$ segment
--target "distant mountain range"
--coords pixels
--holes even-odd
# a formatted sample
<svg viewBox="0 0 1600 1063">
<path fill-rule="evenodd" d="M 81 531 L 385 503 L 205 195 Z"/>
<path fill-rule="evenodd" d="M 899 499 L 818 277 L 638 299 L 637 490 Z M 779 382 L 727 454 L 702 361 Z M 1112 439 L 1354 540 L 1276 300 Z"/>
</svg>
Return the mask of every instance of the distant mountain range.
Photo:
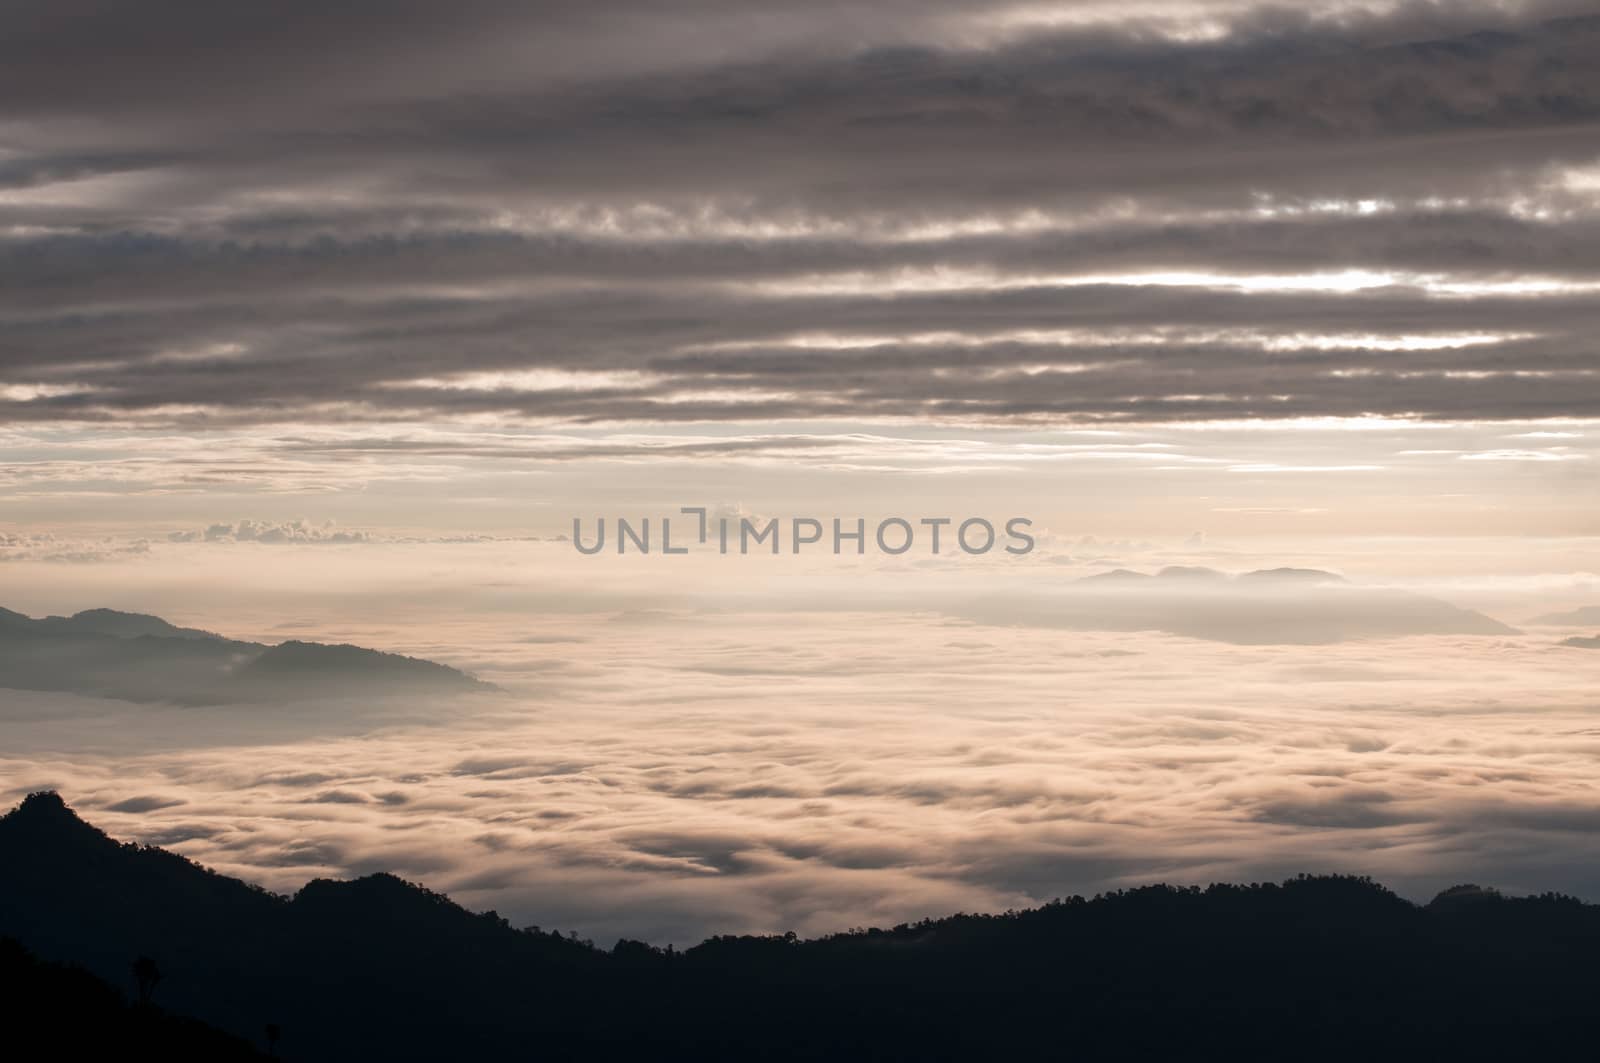
<svg viewBox="0 0 1600 1063">
<path fill-rule="evenodd" d="M 31 633 L 105 635 L 124 638 L 147 637 L 219 640 L 221 636 L 200 629 L 178 627 L 156 616 L 100 608 L 85 610 L 68 617 L 52 616 L 37 619 L 0 607 L 0 630 Z"/>
<path fill-rule="evenodd" d="M 493 687 L 457 670 L 437 663 L 354 646 L 288 641 L 274 646 L 230 639 L 198 629 L 177 627 L 159 617 L 94 608 L 66 617 L 33 618 L 0 608 L 0 687 L 69 692 L 134 700 L 200 704 L 250 700 L 277 700 L 362 694 L 418 693 L 441 694 L 486 690 Z"/>
<path fill-rule="evenodd" d="M 1204 567 L 1170 566 L 1151 574 L 1121 568 L 1078 579 L 1060 587 L 1042 587 L 1027 595 L 996 596 L 968 602 L 961 615 L 988 624 L 1019 624 L 1087 631 L 1161 631 L 1181 636 L 1241 644 L 1324 644 L 1364 638 L 1387 638 L 1420 635 L 1515 635 L 1518 630 L 1482 613 L 1407 591 L 1357 585 L 1334 573 L 1307 568 L 1276 568 L 1231 574 Z"/>
<path fill-rule="evenodd" d="M 1533 618 L 1527 622 L 1533 625 L 1588 626 L 1600 626 L 1600 606 L 1589 605 L 1577 608 L 1570 611 L 1547 614 Z"/>
<path fill-rule="evenodd" d="M 1288 567 L 1249 571 L 1236 575 L 1201 566 L 1167 566 L 1152 574 L 1121 568 L 1081 578 L 1075 582 L 1082 584 L 1111 583 L 1137 583 L 1148 580 L 1214 581 L 1236 581 L 1241 584 L 1290 583 L 1309 584 L 1341 584 L 1349 582 L 1340 575 L 1322 570 Z"/>
<path fill-rule="evenodd" d="M 1569 611 L 1545 614 L 1528 620 L 1529 625 L 1554 626 L 1569 626 L 1600 627 L 1600 606 L 1590 605 L 1576 608 Z M 1600 649 L 1600 634 L 1593 636 L 1574 636 L 1563 639 L 1559 644 L 1564 647 L 1584 649 Z"/>
<path fill-rule="evenodd" d="M 0 933 L 49 961 L 78 963 L 113 984 L 131 987 L 133 959 L 147 956 L 160 975 L 152 999 L 169 1013 L 193 1016 L 259 1044 L 268 1023 L 281 1031 L 281 1058 L 306 1061 L 479 1059 L 706 1060 L 1253 1059 L 1576 1059 L 1592 1054 L 1600 907 L 1557 895 L 1512 899 L 1478 887 L 1457 887 L 1420 908 L 1364 878 L 1303 876 L 1280 884 L 1186 888 L 1151 886 L 997 915 L 960 915 L 809 940 L 786 936 L 715 937 L 682 952 L 621 940 L 609 951 L 555 932 L 514 928 L 494 913 L 472 914 L 442 896 L 382 873 L 347 882 L 317 880 L 286 898 L 220 875 L 158 848 L 118 843 L 77 817 L 55 793 L 38 793 L 0 819 Z M 53 1014 L 88 1020 L 108 1005 L 73 996 L 104 994 L 44 969 L 29 977 L 26 958 L 17 961 L 37 1006 L 8 1015 L 3 1035 L 14 1042 Z"/>
</svg>

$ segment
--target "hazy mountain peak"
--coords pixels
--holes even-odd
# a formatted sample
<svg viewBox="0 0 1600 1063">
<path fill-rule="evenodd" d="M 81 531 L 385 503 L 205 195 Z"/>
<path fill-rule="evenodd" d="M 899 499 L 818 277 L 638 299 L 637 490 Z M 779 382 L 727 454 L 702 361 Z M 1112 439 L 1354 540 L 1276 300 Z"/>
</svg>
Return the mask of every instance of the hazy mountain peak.
<svg viewBox="0 0 1600 1063">
<path fill-rule="evenodd" d="M 199 629 L 179 627 L 157 616 L 102 608 L 92 608 L 75 613 L 65 621 L 75 629 L 123 637 L 155 636 L 160 637 L 217 639 L 221 636 Z"/>
<path fill-rule="evenodd" d="M 140 701 L 170 701 L 190 704 L 221 703 L 242 698 L 271 700 L 329 694 L 462 692 L 493 689 L 491 685 L 443 664 L 346 644 L 332 645 L 293 640 L 274 646 L 232 640 L 197 629 L 180 628 L 157 616 L 94 608 L 66 617 L 33 618 L 0 609 L 0 687 L 68 691 Z"/>
<path fill-rule="evenodd" d="M 1285 566 L 1255 570 L 1234 574 L 1205 566 L 1169 565 L 1152 574 L 1121 568 L 1084 577 L 1075 582 L 1084 583 L 1141 582 L 1154 579 L 1178 581 L 1235 581 L 1257 583 L 1275 582 L 1296 583 L 1343 583 L 1348 582 L 1343 576 L 1325 570 Z"/>
<path fill-rule="evenodd" d="M 1386 638 L 1433 634 L 1516 635 L 1516 630 L 1487 615 L 1414 592 L 1383 586 L 1362 586 L 1328 571 L 1283 567 L 1234 575 L 1199 566 L 1168 566 L 1154 576 L 1120 569 L 1079 579 L 1062 588 L 1046 588 L 1033 595 L 977 600 L 964 614 L 985 623 L 1026 624 L 1090 631 L 1162 631 L 1182 636 L 1245 644 L 1325 644 L 1360 638 Z"/>
<path fill-rule="evenodd" d="M 464 673 L 436 662 L 345 644 L 327 644 L 290 640 L 266 650 L 238 670 L 237 677 L 244 680 L 287 679 L 316 682 L 371 679 L 409 682 L 466 689 L 483 687 L 487 685 Z"/>
<path fill-rule="evenodd" d="M 101 635 L 122 638 L 156 637 L 167 638 L 220 640 L 221 636 L 200 629 L 180 627 L 154 615 L 135 613 L 105 608 L 90 608 L 66 617 L 53 615 L 37 619 L 8 609 L 0 609 L 0 629 L 24 630 L 42 634 L 68 634 Z"/>
<path fill-rule="evenodd" d="M 1564 612 L 1550 613 L 1535 617 L 1526 622 L 1532 624 L 1574 626 L 1600 625 L 1600 605 L 1587 605 Z"/>
<path fill-rule="evenodd" d="M 1164 567 L 1157 572 L 1156 578 L 1166 580 L 1222 580 L 1227 578 L 1227 574 L 1212 568 L 1201 566 L 1181 566 L 1176 565 Z"/>
<path fill-rule="evenodd" d="M 1076 581 L 1080 583 L 1131 582 L 1143 581 L 1153 578 L 1149 574 L 1124 568 L 1120 568 L 1100 573 L 1084 577 Z"/>
<path fill-rule="evenodd" d="M 1312 583 L 1335 582 L 1341 583 L 1348 582 L 1344 577 L 1332 572 L 1316 569 L 1283 566 L 1246 572 L 1237 577 L 1241 580 L 1267 582 L 1299 582 Z"/>
</svg>

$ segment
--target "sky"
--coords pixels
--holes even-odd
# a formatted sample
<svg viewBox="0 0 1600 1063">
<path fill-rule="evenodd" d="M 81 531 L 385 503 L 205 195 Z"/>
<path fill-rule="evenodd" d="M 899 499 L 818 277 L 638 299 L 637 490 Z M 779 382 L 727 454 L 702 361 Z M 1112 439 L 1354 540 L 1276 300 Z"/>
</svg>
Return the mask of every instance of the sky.
<svg viewBox="0 0 1600 1063">
<path fill-rule="evenodd" d="M 716 930 L 825 930 L 1141 883 L 1346 869 L 1422 894 L 1465 878 L 1600 897 L 1594 874 L 1596 653 L 1560 644 L 1600 625 L 1548 618 L 1600 602 L 1600 361 L 1600 16 L 1576 3 L 926 2 L 380 3 L 241 5 L 20 0 L 0 9 L 0 606 L 38 615 L 114 606 L 261 642 L 314 637 L 424 656 L 483 674 L 503 693 L 454 702 L 179 708 L 0 690 L 0 795 L 52 785 L 105 825 L 284 890 L 315 876 L 390 869 L 527 922 L 683 942 Z M 1029 519 L 1028 554 L 790 552 L 789 521 Z M 688 532 L 682 506 L 786 528 L 780 556 L 579 555 L 570 537 L 621 517 Z M 1086 577 L 1168 568 L 1325 570 L 1337 584 L 1085 585 Z"/>
</svg>

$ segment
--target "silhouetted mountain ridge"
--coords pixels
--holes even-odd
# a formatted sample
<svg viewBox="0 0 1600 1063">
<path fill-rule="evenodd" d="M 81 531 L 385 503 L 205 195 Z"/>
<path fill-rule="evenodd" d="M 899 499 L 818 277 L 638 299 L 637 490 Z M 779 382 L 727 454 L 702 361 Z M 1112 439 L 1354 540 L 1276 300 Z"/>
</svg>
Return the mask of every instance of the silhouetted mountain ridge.
<svg viewBox="0 0 1600 1063">
<path fill-rule="evenodd" d="M 153 615 L 132 613 L 102 608 L 79 611 L 68 618 L 46 617 L 39 623 L 69 631 L 111 635 L 124 638 L 141 636 L 196 639 L 221 639 L 219 635 L 199 629 L 179 627 Z"/>
<path fill-rule="evenodd" d="M 609 952 L 555 933 L 515 929 L 494 913 L 473 914 L 441 895 L 383 873 L 349 881 L 315 880 L 288 899 L 222 876 L 160 849 L 116 842 L 78 818 L 55 794 L 31 796 L 0 822 L 0 930 L 50 960 L 76 961 L 114 981 L 139 954 L 161 966 L 160 1004 L 250 1037 L 267 1021 L 282 1022 L 289 1059 L 393 1058 L 780 1059 L 1170 1058 L 1237 1059 L 1288 1051 L 1297 1058 L 1427 1058 L 1498 1051 L 1522 1058 L 1566 1058 L 1589 1041 L 1600 908 L 1565 897 L 1510 898 L 1480 887 L 1458 887 L 1420 908 L 1365 878 L 1304 876 L 1276 884 L 1145 887 L 992 915 L 959 915 L 808 940 L 787 936 L 717 936 L 681 953 L 622 940 Z"/>
<path fill-rule="evenodd" d="M 392 654 L 348 644 L 325 644 L 291 640 L 265 650 L 236 670 L 236 677 L 256 682 L 289 679 L 297 681 L 326 678 L 338 681 L 381 675 L 384 679 L 401 682 L 469 687 L 483 685 L 459 671 L 431 661 Z"/>
<path fill-rule="evenodd" d="M 9 610 L 0 610 L 0 687 L 62 691 L 135 700 L 200 704 L 252 699 L 272 700 L 363 694 L 411 693 L 444 694 L 493 689 L 476 678 L 438 663 L 345 644 L 331 645 L 293 640 L 274 646 L 230 639 L 208 632 L 175 626 L 159 617 L 94 608 L 66 617 L 34 619 Z"/>
<path fill-rule="evenodd" d="M 0 609 L 0 630 L 27 631 L 42 633 L 107 635 L 124 638 L 144 636 L 197 639 L 221 639 L 216 634 L 198 629 L 178 627 L 157 616 L 100 608 L 79 611 L 69 617 L 51 616 L 35 619 L 9 609 Z"/>
</svg>

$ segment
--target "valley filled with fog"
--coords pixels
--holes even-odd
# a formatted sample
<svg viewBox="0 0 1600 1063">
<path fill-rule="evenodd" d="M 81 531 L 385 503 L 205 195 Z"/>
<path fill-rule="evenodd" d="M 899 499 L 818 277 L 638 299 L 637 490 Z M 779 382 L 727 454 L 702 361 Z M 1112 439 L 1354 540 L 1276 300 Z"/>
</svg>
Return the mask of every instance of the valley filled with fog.
<svg viewBox="0 0 1600 1063">
<path fill-rule="evenodd" d="M 1600 598 L 1582 570 L 1550 571 L 1562 554 L 1513 558 L 1492 540 L 1388 554 L 1402 581 L 1361 553 L 1256 554 L 1224 544 L 1088 544 L 1052 536 L 1037 555 L 1000 565 L 963 558 L 919 559 L 915 581 L 895 559 L 697 558 L 599 558 L 572 565 L 568 543 L 170 547 L 127 565 L 17 565 L 16 607 L 34 614 L 145 600 L 173 622 L 270 644 L 292 639 L 354 644 L 441 661 L 488 681 L 482 688 L 411 693 L 387 689 L 284 693 L 222 702 L 112 699 L 67 691 L 0 690 L 0 772 L 9 799 L 53 787 L 115 835 L 166 846 L 223 871 L 286 892 L 313 878 L 389 870 L 521 923 L 681 943 L 732 930 L 822 932 L 962 909 L 992 910 L 1145 882 L 1201 883 L 1333 870 L 1371 874 L 1418 898 L 1465 879 L 1516 890 L 1600 895 L 1595 859 L 1598 652 L 1561 644 L 1590 631 L 1571 610 Z M 173 612 L 140 581 L 176 585 L 208 563 L 246 571 L 216 597 Z"/>
</svg>

